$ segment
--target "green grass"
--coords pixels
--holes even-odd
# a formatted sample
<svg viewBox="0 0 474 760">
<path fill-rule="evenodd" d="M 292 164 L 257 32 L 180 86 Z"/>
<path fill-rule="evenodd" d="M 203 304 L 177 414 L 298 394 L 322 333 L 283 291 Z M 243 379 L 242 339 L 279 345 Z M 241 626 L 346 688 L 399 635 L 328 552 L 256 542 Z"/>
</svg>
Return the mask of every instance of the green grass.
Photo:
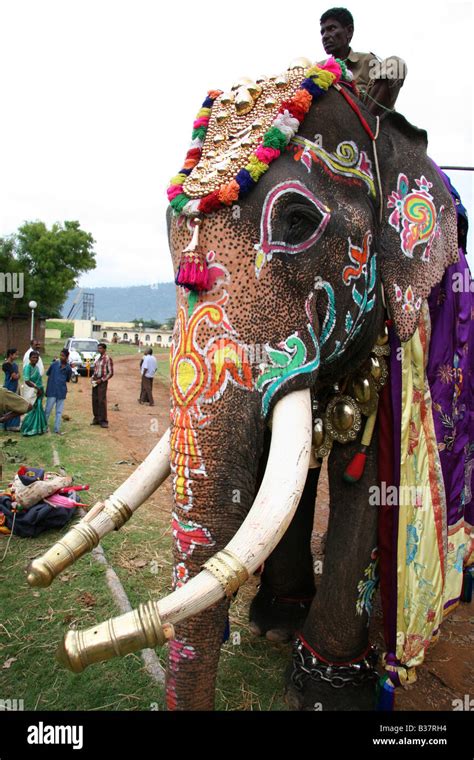
<svg viewBox="0 0 474 760">
<path fill-rule="evenodd" d="M 50 531 L 34 539 L 12 538 L 7 556 L 0 564 L 0 608 L 2 612 L 0 627 L 0 698 L 23 699 L 27 710 L 38 709 L 51 710 L 150 709 L 151 703 L 159 701 L 159 689 L 143 669 L 143 663 L 138 654 L 93 667 L 77 677 L 63 669 L 56 663 L 54 655 L 57 645 L 70 626 L 87 627 L 118 613 L 105 580 L 105 569 L 88 555 L 68 570 L 47 589 L 32 590 L 26 583 L 25 569 L 29 561 L 49 548 L 60 536 L 63 531 Z M 67 472 L 75 475 L 76 482 L 91 482 L 95 499 L 104 497 L 123 479 L 123 468 L 113 464 L 115 452 L 102 443 L 95 448 L 92 458 L 80 425 L 71 422 L 68 445 L 63 439 L 54 439 L 61 461 Z M 27 441 L 19 440 L 17 447 L 27 463 L 53 469 L 52 440 L 48 437 L 36 437 Z M 4 485 L 13 475 L 19 464 L 6 464 L 4 468 Z M 120 534 L 111 534 L 103 543 L 110 546 L 122 540 Z M 3 555 L 7 540 L 3 535 L 0 539 L 0 559 Z M 12 658 L 16 658 L 6 670 L 2 665 Z"/>
</svg>

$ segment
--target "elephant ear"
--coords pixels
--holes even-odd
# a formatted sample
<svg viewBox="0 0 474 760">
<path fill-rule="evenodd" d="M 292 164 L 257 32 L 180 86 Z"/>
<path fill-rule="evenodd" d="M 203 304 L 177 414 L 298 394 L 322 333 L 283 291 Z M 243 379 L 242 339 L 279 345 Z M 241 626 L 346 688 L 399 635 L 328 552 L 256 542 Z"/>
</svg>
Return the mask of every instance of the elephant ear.
<svg viewBox="0 0 474 760">
<path fill-rule="evenodd" d="M 447 267 L 458 260 L 456 211 L 451 197 L 435 165 L 427 155 L 427 136 L 425 132 L 414 127 L 400 114 L 394 113 L 382 120 L 378 147 L 383 195 L 383 213 L 379 239 L 381 276 L 384 287 L 386 301 L 398 335 L 401 341 L 409 340 L 417 328 L 422 302 L 429 294 L 432 288 L 440 282 Z"/>
</svg>

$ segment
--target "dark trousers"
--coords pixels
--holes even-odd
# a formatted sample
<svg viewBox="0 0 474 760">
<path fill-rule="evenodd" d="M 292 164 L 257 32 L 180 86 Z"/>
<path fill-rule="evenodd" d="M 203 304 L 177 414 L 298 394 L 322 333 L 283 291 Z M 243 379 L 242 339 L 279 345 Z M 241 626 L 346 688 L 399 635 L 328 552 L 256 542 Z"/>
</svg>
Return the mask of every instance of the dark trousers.
<svg viewBox="0 0 474 760">
<path fill-rule="evenodd" d="M 154 405 L 153 392 L 152 394 L 153 382 L 153 378 L 146 377 L 142 375 L 141 391 L 140 398 L 141 403 L 148 402 L 152 405 Z"/>
<path fill-rule="evenodd" d="M 94 421 L 99 423 L 108 422 L 107 417 L 107 391 L 108 381 L 100 383 L 92 388 L 92 402 Z"/>
</svg>

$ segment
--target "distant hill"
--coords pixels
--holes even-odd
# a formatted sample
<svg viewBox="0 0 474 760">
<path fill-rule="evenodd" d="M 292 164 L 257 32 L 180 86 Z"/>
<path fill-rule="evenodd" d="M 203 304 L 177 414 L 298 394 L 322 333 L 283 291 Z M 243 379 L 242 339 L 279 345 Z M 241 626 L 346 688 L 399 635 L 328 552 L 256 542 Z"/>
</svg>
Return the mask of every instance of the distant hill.
<svg viewBox="0 0 474 760">
<path fill-rule="evenodd" d="M 82 292 L 94 293 L 94 315 L 97 320 L 104 321 L 131 321 L 135 318 L 151 319 L 161 322 L 176 315 L 176 285 L 172 282 L 141 286 L 117 287 L 82 288 Z M 62 317 L 67 317 L 79 290 L 75 289 L 70 291 L 62 310 Z M 76 306 L 75 311 L 70 318 L 82 319 L 82 301 L 79 301 L 80 307 Z"/>
</svg>

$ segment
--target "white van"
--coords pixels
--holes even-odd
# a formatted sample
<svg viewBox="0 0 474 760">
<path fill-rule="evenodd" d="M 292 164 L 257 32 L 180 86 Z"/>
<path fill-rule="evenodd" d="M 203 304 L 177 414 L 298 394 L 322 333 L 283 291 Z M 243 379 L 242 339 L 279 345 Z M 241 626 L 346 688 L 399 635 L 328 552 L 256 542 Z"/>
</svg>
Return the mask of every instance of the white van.
<svg viewBox="0 0 474 760">
<path fill-rule="evenodd" d="M 78 372 L 82 375 L 87 375 L 88 364 L 90 369 L 90 374 L 92 374 L 93 366 L 95 360 L 98 355 L 98 341 L 94 339 L 72 337 L 67 340 L 64 347 L 69 351 L 69 363 L 76 365 Z"/>
</svg>

